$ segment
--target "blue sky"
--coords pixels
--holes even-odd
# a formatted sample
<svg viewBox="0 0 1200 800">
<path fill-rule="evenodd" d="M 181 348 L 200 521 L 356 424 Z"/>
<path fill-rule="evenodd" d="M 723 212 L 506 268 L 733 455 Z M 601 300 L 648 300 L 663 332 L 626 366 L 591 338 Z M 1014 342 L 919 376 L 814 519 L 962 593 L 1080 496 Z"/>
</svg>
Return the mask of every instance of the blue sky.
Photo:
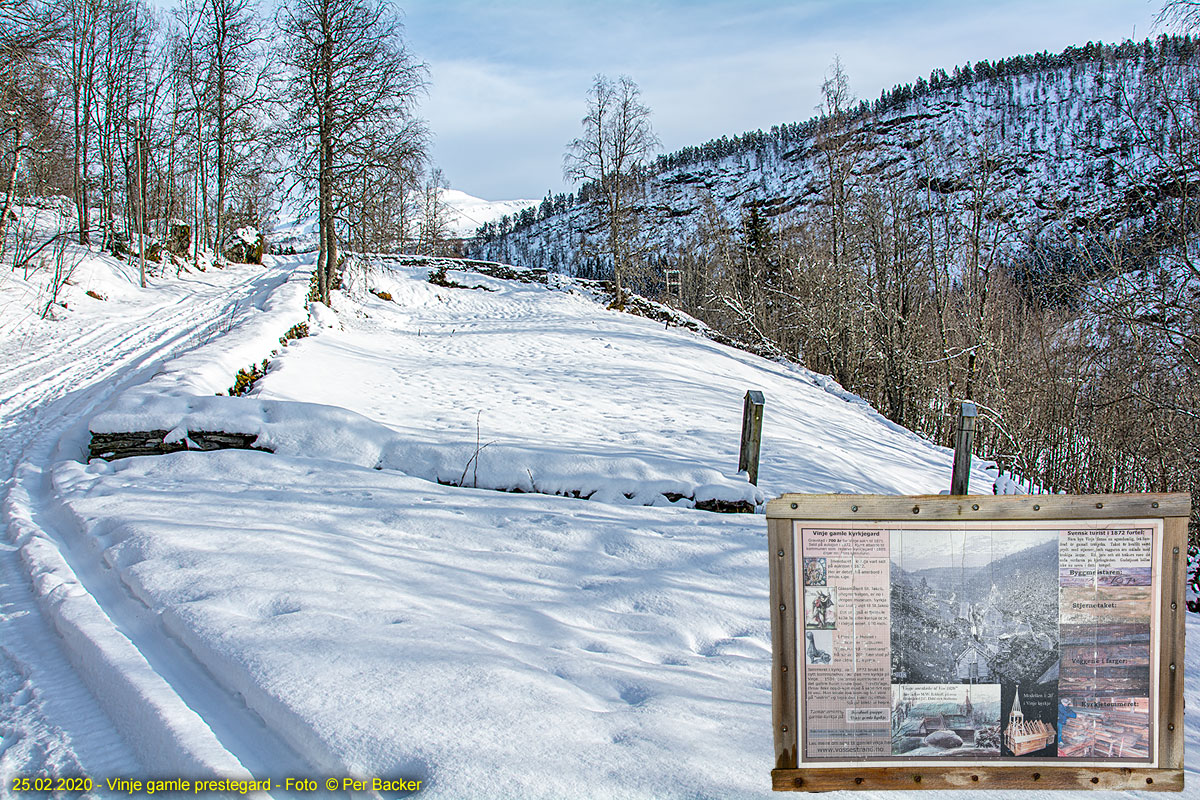
<svg viewBox="0 0 1200 800">
<path fill-rule="evenodd" d="M 479 0 L 400 0 L 410 50 L 430 67 L 431 86 L 421 110 L 435 136 L 433 156 L 454 188 L 491 200 L 539 197 L 566 189 L 560 172 L 565 144 L 578 135 L 587 91 L 595 74 L 628 74 L 639 84 L 665 151 L 813 115 L 821 83 L 835 55 L 841 57 L 858 98 L 876 98 L 881 90 L 957 64 L 1045 50 L 1056 51 L 1092 40 L 1112 41 L 1155 34 L 1152 21 L 1161 4 L 1158 0 L 1094 0 L 954 2 L 948 0 L 736 1 L 534 0 L 508 3 Z"/>
</svg>

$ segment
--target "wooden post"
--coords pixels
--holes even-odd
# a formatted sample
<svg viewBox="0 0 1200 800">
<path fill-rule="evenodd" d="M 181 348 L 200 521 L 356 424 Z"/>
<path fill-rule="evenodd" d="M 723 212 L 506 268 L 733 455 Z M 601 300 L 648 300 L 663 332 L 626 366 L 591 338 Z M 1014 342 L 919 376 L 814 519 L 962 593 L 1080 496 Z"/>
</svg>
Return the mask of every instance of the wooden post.
<svg viewBox="0 0 1200 800">
<path fill-rule="evenodd" d="M 976 424 L 978 412 L 975 403 L 968 401 L 962 401 L 960 408 L 955 444 L 955 449 L 950 495 L 969 495 L 969 484 L 973 442 L 976 430 Z"/>
<path fill-rule="evenodd" d="M 763 414 L 765 401 L 762 391 L 751 390 L 746 393 L 744 400 L 743 417 L 738 470 L 747 472 L 749 483 L 757 486 Z"/>
</svg>

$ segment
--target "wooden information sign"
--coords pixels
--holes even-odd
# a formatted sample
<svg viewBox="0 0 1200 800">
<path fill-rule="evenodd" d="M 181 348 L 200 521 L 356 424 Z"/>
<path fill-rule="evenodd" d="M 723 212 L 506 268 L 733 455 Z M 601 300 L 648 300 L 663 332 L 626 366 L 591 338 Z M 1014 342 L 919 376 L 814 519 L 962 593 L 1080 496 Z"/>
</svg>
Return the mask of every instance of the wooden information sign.
<svg viewBox="0 0 1200 800">
<path fill-rule="evenodd" d="M 775 750 L 773 789 L 800 791 L 907 789 L 913 788 L 1183 790 L 1183 690 L 1186 536 L 1190 497 L 1181 494 L 966 496 L 786 495 L 767 503 L 773 643 L 772 708 Z"/>
</svg>

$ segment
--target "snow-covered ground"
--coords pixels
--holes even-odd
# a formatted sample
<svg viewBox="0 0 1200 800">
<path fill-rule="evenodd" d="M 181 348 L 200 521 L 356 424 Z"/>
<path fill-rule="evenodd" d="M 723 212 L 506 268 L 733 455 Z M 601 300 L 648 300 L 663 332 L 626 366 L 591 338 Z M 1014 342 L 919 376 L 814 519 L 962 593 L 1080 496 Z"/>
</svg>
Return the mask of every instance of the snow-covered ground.
<svg viewBox="0 0 1200 800">
<path fill-rule="evenodd" d="M 697 512 L 688 498 L 760 499 L 735 471 L 742 394 L 758 388 L 767 398 L 760 486 L 765 497 L 788 491 L 919 493 L 946 489 L 951 454 L 889 423 L 826 378 L 729 349 L 687 331 L 606 310 L 576 284 L 522 284 L 451 271 L 449 278 L 478 290 L 431 286 L 424 268 L 378 268 L 354 274 L 334 313 L 315 306 L 308 337 L 281 347 L 277 338 L 304 315 L 305 264 L 289 260 L 163 280 L 143 291 L 96 266 L 109 300 L 3 334 L 4 459 L 9 469 L 0 591 L 2 777 L 40 771 L 112 774 L 355 775 L 422 780 L 422 792 L 437 797 L 747 797 L 768 795 L 772 759 L 765 528 L 762 515 Z M 258 434 L 277 451 L 194 452 L 85 464 L 88 430 L 116 430 L 133 419 L 185 433 L 212 422 Z M 1188 653 L 1188 780 L 1196 782 L 1200 658 Z M 248 398 L 218 397 L 239 369 L 276 349 L 271 369 Z M 976 464 L 973 490 L 990 492 L 990 475 Z"/>
<path fill-rule="evenodd" d="M 105 613 L 34 564 L 36 558 L 70 560 L 70 554 L 54 536 L 58 526 L 46 516 L 47 466 L 74 454 L 86 435 L 87 418 L 119 391 L 146 380 L 163 363 L 241 326 L 295 269 L 291 263 L 267 272 L 258 267 L 237 267 L 200 273 L 152 277 L 149 289 L 138 289 L 138 265 L 92 254 L 71 245 L 63 257 L 72 272 L 47 320 L 40 317 L 48 299 L 48 269 L 3 273 L 0 283 L 0 456 L 5 482 L 1 490 L 7 535 L 0 545 L 0 771 L 5 779 L 1 793 L 12 790 L 8 776 L 20 774 L 135 774 L 146 769 L 103 709 L 104 691 L 87 674 L 92 658 L 85 641 L 64 641 L 66 623 Z M 69 456 L 58 450 L 65 443 Z"/>
</svg>

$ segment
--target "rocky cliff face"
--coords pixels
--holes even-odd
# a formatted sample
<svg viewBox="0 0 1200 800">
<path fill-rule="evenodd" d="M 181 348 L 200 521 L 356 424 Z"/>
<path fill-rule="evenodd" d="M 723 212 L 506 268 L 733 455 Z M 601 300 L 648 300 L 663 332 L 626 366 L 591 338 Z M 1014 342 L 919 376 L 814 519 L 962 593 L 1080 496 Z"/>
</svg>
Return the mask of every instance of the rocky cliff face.
<svg viewBox="0 0 1200 800">
<path fill-rule="evenodd" d="M 828 211 L 830 155 L 844 160 L 850 192 L 904 192 L 930 205 L 953 210 L 984 200 L 991 215 L 1002 217 L 1012 239 L 1026 241 L 1047 231 L 1110 230 L 1129 221 L 1151 218 L 1159 201 L 1173 192 L 1171 149 L 1181 144 L 1170 133 L 1172 108 L 1162 101 L 1165 92 L 1184 99 L 1195 86 L 1200 56 L 1191 40 L 1163 37 L 1156 42 L 1095 45 L 955 69 L 953 77 L 943 72 L 884 94 L 878 102 L 863 104 L 843 120 L 816 119 L 712 142 L 660 157 L 644 174 L 639 209 L 651 256 L 670 261 L 706 217 L 737 225 L 753 206 L 778 222 L 818 219 Z M 597 246 L 603 233 L 584 186 L 576 196 L 549 198 L 537 208 L 484 228 L 469 245 L 470 256 L 593 276 L 607 269 Z"/>
</svg>

